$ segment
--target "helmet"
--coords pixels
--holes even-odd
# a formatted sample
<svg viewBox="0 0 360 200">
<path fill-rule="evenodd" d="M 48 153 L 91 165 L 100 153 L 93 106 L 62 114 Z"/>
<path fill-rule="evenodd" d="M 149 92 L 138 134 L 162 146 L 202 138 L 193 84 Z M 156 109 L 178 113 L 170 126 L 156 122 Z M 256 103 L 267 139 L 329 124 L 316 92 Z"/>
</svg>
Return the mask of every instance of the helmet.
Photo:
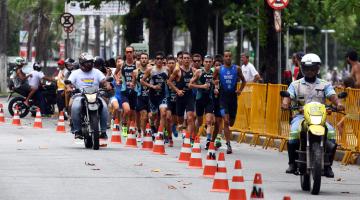
<svg viewBox="0 0 360 200">
<path fill-rule="evenodd" d="M 315 54 L 311 53 L 304 55 L 301 60 L 301 70 L 304 76 L 304 77 L 308 77 L 310 78 L 314 77 L 319 73 L 321 62 L 321 60 L 319 56 Z"/>
<path fill-rule="evenodd" d="M 41 71 L 42 67 L 41 67 L 40 63 L 36 62 L 33 64 L 33 69 L 36 71 Z"/>
<path fill-rule="evenodd" d="M 91 71 L 94 65 L 94 57 L 92 55 L 85 52 L 83 53 L 79 56 L 79 61 L 80 69 L 85 72 L 87 72 Z"/>
<path fill-rule="evenodd" d="M 67 60 L 66 58 L 64 63 L 68 65 L 68 64 L 72 64 L 76 61 L 75 60 L 71 58 L 67 58 Z"/>
<path fill-rule="evenodd" d="M 100 68 L 105 66 L 105 60 L 102 58 L 98 56 L 96 56 L 95 59 L 94 65 L 96 68 Z"/>
<path fill-rule="evenodd" d="M 16 57 L 15 60 L 15 64 L 19 66 L 22 66 L 26 64 L 26 62 L 24 58 L 20 57 Z"/>
</svg>

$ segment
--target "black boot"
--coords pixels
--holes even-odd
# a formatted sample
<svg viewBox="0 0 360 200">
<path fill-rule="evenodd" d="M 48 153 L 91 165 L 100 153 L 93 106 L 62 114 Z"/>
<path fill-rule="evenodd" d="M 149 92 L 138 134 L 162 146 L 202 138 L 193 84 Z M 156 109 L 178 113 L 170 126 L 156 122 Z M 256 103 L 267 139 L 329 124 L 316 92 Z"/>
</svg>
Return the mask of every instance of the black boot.
<svg viewBox="0 0 360 200">
<path fill-rule="evenodd" d="M 334 178 L 334 173 L 331 166 L 332 166 L 336 151 L 337 147 L 337 144 L 335 143 L 333 143 L 329 141 L 327 141 L 326 144 L 326 151 L 329 152 L 329 158 L 328 158 L 330 165 L 325 167 L 324 169 L 324 173 L 325 177 L 330 178 Z"/>
<path fill-rule="evenodd" d="M 297 174 L 297 165 L 295 161 L 296 160 L 298 159 L 298 155 L 296 151 L 297 150 L 299 149 L 299 144 L 297 143 L 290 144 L 288 141 L 287 145 L 288 149 L 289 165 L 288 170 L 287 168 L 286 173 L 293 174 Z"/>
</svg>

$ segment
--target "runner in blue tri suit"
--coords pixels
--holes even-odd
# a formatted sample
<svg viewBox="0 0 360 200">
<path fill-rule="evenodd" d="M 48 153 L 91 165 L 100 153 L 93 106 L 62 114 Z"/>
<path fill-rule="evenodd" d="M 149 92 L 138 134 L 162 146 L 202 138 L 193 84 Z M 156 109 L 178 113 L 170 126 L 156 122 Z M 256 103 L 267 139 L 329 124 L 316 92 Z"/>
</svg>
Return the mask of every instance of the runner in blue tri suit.
<svg viewBox="0 0 360 200">
<path fill-rule="evenodd" d="M 230 51 L 224 51 L 224 64 L 219 67 L 217 67 L 214 73 L 214 77 L 218 83 L 215 87 L 214 94 L 219 93 L 220 98 L 220 102 L 221 114 L 223 118 L 224 122 L 224 131 L 226 140 L 227 148 L 227 154 L 232 154 L 232 149 L 230 143 L 230 126 L 233 126 L 236 117 L 237 107 L 237 96 L 241 94 L 242 91 L 246 84 L 246 81 L 243 75 L 240 67 L 232 63 L 232 56 Z M 241 85 L 239 89 L 237 89 L 237 84 L 240 78 L 241 82 Z"/>
</svg>

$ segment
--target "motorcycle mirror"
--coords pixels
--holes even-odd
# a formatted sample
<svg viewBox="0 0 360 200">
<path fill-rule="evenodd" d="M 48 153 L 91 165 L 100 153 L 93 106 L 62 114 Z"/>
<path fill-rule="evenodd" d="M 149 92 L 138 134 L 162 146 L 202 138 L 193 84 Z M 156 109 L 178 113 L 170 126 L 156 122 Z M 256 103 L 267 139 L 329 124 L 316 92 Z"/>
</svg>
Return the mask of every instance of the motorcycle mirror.
<svg viewBox="0 0 360 200">
<path fill-rule="evenodd" d="M 108 82 L 113 82 L 114 78 L 112 77 L 107 77 L 106 80 Z"/>
<path fill-rule="evenodd" d="M 66 80 L 63 82 L 67 85 L 71 84 L 71 81 L 70 80 Z"/>
<path fill-rule="evenodd" d="M 338 94 L 338 98 L 341 99 L 343 99 L 347 97 L 348 95 L 348 93 L 346 92 L 342 92 Z"/>
<path fill-rule="evenodd" d="M 280 96 L 283 97 L 290 97 L 290 93 L 287 91 L 280 91 Z"/>
</svg>

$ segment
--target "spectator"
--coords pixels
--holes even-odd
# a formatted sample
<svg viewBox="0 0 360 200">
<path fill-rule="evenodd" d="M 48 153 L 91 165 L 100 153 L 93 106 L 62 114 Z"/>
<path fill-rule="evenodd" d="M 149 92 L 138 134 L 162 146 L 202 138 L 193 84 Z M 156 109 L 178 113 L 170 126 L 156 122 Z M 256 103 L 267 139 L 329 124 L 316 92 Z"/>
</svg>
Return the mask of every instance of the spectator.
<svg viewBox="0 0 360 200">
<path fill-rule="evenodd" d="M 241 67 L 242 72 L 247 83 L 248 82 L 256 82 L 260 80 L 261 80 L 261 78 L 259 74 L 256 70 L 254 66 L 254 65 L 249 62 L 249 55 L 244 53 L 242 54 L 241 55 L 241 60 L 243 64 Z"/>
<path fill-rule="evenodd" d="M 358 60 L 358 55 L 356 51 L 354 50 L 352 50 L 348 52 L 346 56 L 348 64 L 350 64 L 352 68 L 351 71 L 351 75 L 355 82 L 355 88 L 360 88 L 360 62 Z"/>
</svg>

